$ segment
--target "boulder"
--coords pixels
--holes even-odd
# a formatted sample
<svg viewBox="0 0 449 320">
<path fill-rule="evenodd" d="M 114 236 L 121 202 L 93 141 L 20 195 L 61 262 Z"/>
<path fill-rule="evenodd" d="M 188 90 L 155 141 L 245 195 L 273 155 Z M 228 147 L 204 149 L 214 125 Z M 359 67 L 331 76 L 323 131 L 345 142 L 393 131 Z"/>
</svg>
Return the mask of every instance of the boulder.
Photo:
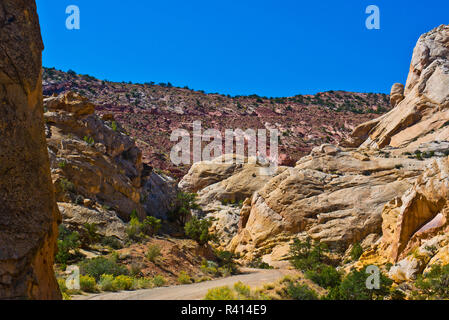
<svg viewBox="0 0 449 320">
<path fill-rule="evenodd" d="M 390 98 L 390 102 L 393 107 L 396 107 L 404 98 L 404 85 L 399 83 L 395 83 L 392 87 L 391 89 Z"/>
</svg>

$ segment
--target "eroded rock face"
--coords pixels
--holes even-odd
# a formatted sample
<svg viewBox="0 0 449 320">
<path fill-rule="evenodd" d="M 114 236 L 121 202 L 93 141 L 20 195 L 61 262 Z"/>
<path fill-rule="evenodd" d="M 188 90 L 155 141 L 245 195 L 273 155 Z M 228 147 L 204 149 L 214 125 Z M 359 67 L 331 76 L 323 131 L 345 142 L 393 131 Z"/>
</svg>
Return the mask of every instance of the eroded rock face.
<svg viewBox="0 0 449 320">
<path fill-rule="evenodd" d="M 420 175 L 412 187 L 403 194 L 403 196 L 392 201 L 383 209 L 383 222 L 382 226 L 383 232 L 382 242 L 378 250 L 379 254 L 383 256 L 389 261 L 394 263 L 406 258 L 410 254 L 430 239 L 434 238 L 440 234 L 444 234 L 449 230 L 448 226 L 449 210 L 448 202 L 449 196 L 449 160 L 446 158 L 440 158 L 430 163 L 422 175 Z"/>
<path fill-rule="evenodd" d="M 242 214 L 241 219 L 247 219 L 247 223 L 242 223 L 238 235 L 232 240 L 230 248 L 250 260 L 268 252 L 280 242 L 285 242 L 304 232 L 314 239 L 327 243 L 332 247 L 344 249 L 352 243 L 363 240 L 369 235 L 374 233 L 381 234 L 382 210 L 385 204 L 398 193 L 405 192 L 412 184 L 417 175 L 423 170 L 424 163 L 413 159 L 391 158 L 380 157 L 380 155 L 347 151 L 339 151 L 335 148 L 323 148 L 320 155 L 316 149 L 313 154 L 300 160 L 295 168 L 289 168 L 269 181 L 264 187 L 253 195 L 248 217 Z"/>
<path fill-rule="evenodd" d="M 271 180 L 253 195 L 251 205 L 242 209 L 239 232 L 233 239 L 228 248 L 241 254 L 246 261 L 262 256 L 268 260 L 273 260 L 266 255 L 276 251 L 293 238 L 309 236 L 343 250 L 355 242 L 362 242 L 367 248 L 381 246 L 384 253 L 379 255 L 375 249 L 366 251 L 365 261 L 385 263 L 390 260 L 396 262 L 404 258 L 427 240 L 446 230 L 447 168 L 449 105 L 449 26 L 440 26 L 420 38 L 414 51 L 410 73 L 404 90 L 398 83 L 392 87 L 392 103 L 396 107 L 387 114 L 361 125 L 355 129 L 351 139 L 343 143 L 338 147 L 326 145 L 314 149 L 310 155 L 301 159 L 294 168 L 289 168 Z M 409 277 L 423 270 L 426 264 L 414 261 L 404 261 L 399 269 Z M 376 239 L 383 233 L 383 241 L 367 243 L 369 238 Z"/>
<path fill-rule="evenodd" d="M 57 193 L 57 201 L 67 203 L 69 194 L 74 202 L 79 202 L 85 198 L 97 201 L 114 209 L 123 220 L 127 220 L 133 211 L 137 212 L 140 217 L 144 217 L 145 213 L 140 201 L 141 174 L 142 170 L 141 153 L 130 138 L 116 129 L 109 126 L 94 114 L 94 106 L 84 98 L 74 93 L 70 92 L 66 94 L 44 100 L 44 106 L 48 110 L 45 114 L 47 130 L 47 139 L 49 148 L 53 178 Z"/>
<path fill-rule="evenodd" d="M 0 98 L 2 102 L 0 110 L 0 191 L 1 200 L 0 213 L 0 299 L 60 299 L 61 297 L 53 270 L 54 255 L 56 247 L 57 227 L 60 220 L 60 214 L 56 205 L 44 132 L 41 77 L 41 53 L 43 49 L 35 2 L 31 0 L 2 0 L 0 7 Z"/>
<path fill-rule="evenodd" d="M 262 164 L 255 159 L 248 160 L 247 158 L 234 155 L 224 155 L 211 161 L 199 162 L 193 165 L 188 174 L 179 182 L 179 188 L 186 192 L 197 192 L 198 196 L 197 202 L 201 209 L 198 214 L 213 219 L 212 231 L 217 234 L 223 248 L 227 246 L 233 237 L 237 234 L 240 218 L 241 204 L 250 203 L 249 199 L 256 191 L 260 189 L 274 176 L 282 172 L 287 167 L 279 167 L 276 172 L 270 175 L 266 175 Z"/>
<path fill-rule="evenodd" d="M 392 86 L 390 96 L 390 102 L 392 106 L 392 107 L 396 107 L 404 98 L 404 85 L 399 83 L 397 83 Z"/>
<path fill-rule="evenodd" d="M 409 75 L 405 86 L 404 99 L 393 109 L 387 114 L 370 124 L 368 138 L 361 141 L 359 132 L 354 132 L 352 136 L 353 141 L 363 142 L 362 146 L 370 148 L 382 148 L 386 146 L 417 148 L 420 144 L 432 141 L 447 141 L 449 137 L 449 128 L 445 124 L 449 116 L 449 45 L 449 26 L 442 25 L 420 37 L 414 50 Z M 399 98 L 393 100 L 399 102 Z"/>
<path fill-rule="evenodd" d="M 47 140 L 51 163 L 52 175 L 58 203 L 63 216 L 64 225 L 73 230 L 78 230 L 87 223 L 96 225 L 100 235 L 126 241 L 125 224 L 134 212 L 142 219 L 149 215 L 165 218 L 176 196 L 176 186 L 173 180 L 157 173 L 151 168 L 142 164 L 140 151 L 132 140 L 112 117 L 99 117 L 94 113 L 95 107 L 90 101 L 76 93 L 69 92 L 55 96 L 44 99 Z"/>
</svg>

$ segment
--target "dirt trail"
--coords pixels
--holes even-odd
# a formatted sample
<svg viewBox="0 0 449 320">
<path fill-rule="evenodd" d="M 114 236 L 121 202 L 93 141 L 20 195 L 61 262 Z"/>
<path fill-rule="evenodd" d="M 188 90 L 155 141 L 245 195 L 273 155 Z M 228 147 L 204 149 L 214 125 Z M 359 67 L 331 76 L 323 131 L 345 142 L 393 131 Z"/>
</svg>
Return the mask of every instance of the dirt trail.
<svg viewBox="0 0 449 320">
<path fill-rule="evenodd" d="M 209 289 L 221 286 L 228 286 L 232 287 L 235 283 L 240 281 L 249 286 L 255 288 L 262 286 L 263 284 L 275 282 L 287 275 L 292 275 L 296 272 L 292 270 L 282 270 L 276 269 L 270 270 L 248 269 L 243 269 L 244 274 L 233 276 L 226 278 L 187 285 L 164 287 L 128 292 L 108 293 L 104 293 L 85 296 L 76 296 L 72 300 L 199 300 L 203 299 Z"/>
</svg>

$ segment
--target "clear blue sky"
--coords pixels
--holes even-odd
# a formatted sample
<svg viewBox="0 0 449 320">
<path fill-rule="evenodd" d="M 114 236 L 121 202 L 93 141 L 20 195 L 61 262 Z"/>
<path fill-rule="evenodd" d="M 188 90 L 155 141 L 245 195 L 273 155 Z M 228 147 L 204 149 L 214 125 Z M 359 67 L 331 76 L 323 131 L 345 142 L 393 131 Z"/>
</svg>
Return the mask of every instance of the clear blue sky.
<svg viewBox="0 0 449 320">
<path fill-rule="evenodd" d="M 358 0 L 307 0 L 157 0 L 37 0 L 45 48 L 43 62 L 45 66 L 65 70 L 72 69 L 79 73 L 89 74 L 102 79 L 117 81 L 150 82 L 170 82 L 175 85 L 234 95 L 255 93 L 264 96 L 288 96 L 334 90 L 388 93 L 394 82 L 405 82 L 414 45 L 421 34 L 443 23 L 449 23 L 449 0 Z M 81 12 L 81 29 L 69 31 L 65 28 L 66 8 L 70 4 L 78 5 Z M 371 4 L 377 5 L 381 12 L 381 30 L 367 30 L 365 8 Z"/>
</svg>

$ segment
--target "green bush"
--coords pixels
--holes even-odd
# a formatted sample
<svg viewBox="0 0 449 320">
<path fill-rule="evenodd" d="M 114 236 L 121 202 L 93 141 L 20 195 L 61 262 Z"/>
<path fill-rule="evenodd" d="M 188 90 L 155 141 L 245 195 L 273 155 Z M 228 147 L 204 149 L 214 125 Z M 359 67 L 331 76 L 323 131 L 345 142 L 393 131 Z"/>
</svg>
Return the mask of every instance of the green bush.
<svg viewBox="0 0 449 320">
<path fill-rule="evenodd" d="M 137 288 L 142 289 L 149 289 L 153 287 L 154 285 L 152 280 L 148 278 L 138 278 L 137 281 Z"/>
<path fill-rule="evenodd" d="M 147 259 L 152 262 L 155 262 L 157 258 L 161 255 L 161 248 L 157 245 L 150 245 L 147 251 L 146 256 Z"/>
<path fill-rule="evenodd" d="M 151 216 L 146 217 L 142 223 L 137 216 L 137 212 L 134 210 L 131 215 L 131 218 L 126 231 L 129 239 L 133 241 L 140 241 L 147 236 L 154 236 L 158 232 L 161 227 L 161 220 Z"/>
<path fill-rule="evenodd" d="M 64 227 L 63 225 L 59 225 L 59 234 L 57 244 L 58 250 L 55 257 L 55 262 L 65 265 L 75 256 L 71 252 L 73 251 L 76 255 L 81 245 L 79 234 L 76 232 L 72 232 Z"/>
<path fill-rule="evenodd" d="M 133 289 L 133 286 L 134 282 L 132 278 L 128 276 L 124 275 L 120 275 L 116 277 L 115 277 L 113 281 L 113 286 L 119 291 L 124 291 L 124 290 L 128 291 Z"/>
<path fill-rule="evenodd" d="M 217 257 L 218 263 L 218 264 L 221 268 L 226 270 L 228 274 L 237 274 L 239 271 L 238 267 L 234 259 L 238 259 L 238 256 L 233 253 L 229 251 L 226 251 L 216 250 L 215 253 Z"/>
<path fill-rule="evenodd" d="M 126 267 L 119 264 L 111 259 L 107 259 L 103 257 L 99 257 L 92 259 L 83 261 L 80 265 L 80 270 L 81 274 L 86 275 L 92 276 L 97 281 L 99 281 L 102 275 L 105 274 L 116 276 L 123 275 L 128 275 L 128 270 Z"/>
<path fill-rule="evenodd" d="M 355 269 L 349 273 L 338 286 L 330 290 L 326 298 L 330 300 L 382 300 L 386 298 L 390 298 L 393 291 L 391 286 L 392 286 L 393 281 L 381 273 L 380 276 L 380 289 L 368 289 L 366 285 L 366 281 L 370 275 L 370 274 L 366 272 L 366 267 L 359 271 Z"/>
<path fill-rule="evenodd" d="M 112 275 L 108 275 L 104 274 L 100 276 L 99 286 L 100 290 L 104 291 L 113 292 L 117 291 L 117 290 L 114 284 L 114 276 Z"/>
<path fill-rule="evenodd" d="M 251 288 L 248 286 L 239 281 L 240 282 L 235 283 L 234 285 L 234 289 L 238 294 L 247 299 L 250 298 L 251 294 Z"/>
<path fill-rule="evenodd" d="M 141 232 L 142 226 L 142 224 L 137 216 L 137 211 L 133 210 L 130 221 L 127 227 L 126 232 L 129 240 L 134 241 L 140 241 L 143 235 L 142 230 Z"/>
<path fill-rule="evenodd" d="M 350 254 L 353 261 L 357 261 L 363 253 L 363 249 L 361 245 L 359 243 L 355 243 L 357 244 L 354 244 L 351 250 Z"/>
<path fill-rule="evenodd" d="M 152 281 L 155 287 L 160 287 L 165 285 L 167 281 L 166 280 L 163 276 L 158 275 L 156 276 L 152 279 Z"/>
<path fill-rule="evenodd" d="M 187 221 L 191 214 L 191 210 L 194 210 L 200 208 L 196 202 L 197 194 L 180 192 L 178 193 L 175 202 L 171 205 L 175 208 L 169 213 L 169 219 L 174 222 L 178 223 L 180 226 L 184 227 Z"/>
<path fill-rule="evenodd" d="M 415 284 L 418 289 L 419 289 L 418 298 L 423 299 L 434 299 L 438 300 L 449 299 L 449 265 L 442 266 L 440 265 L 433 265 L 430 271 L 423 275 L 419 276 Z"/>
<path fill-rule="evenodd" d="M 86 223 L 83 225 L 83 229 L 84 241 L 86 245 L 91 245 L 97 243 L 101 238 L 99 234 L 97 233 L 98 231 L 97 225 L 93 224 Z"/>
<path fill-rule="evenodd" d="M 294 300 L 318 300 L 318 297 L 316 293 L 311 289 L 305 285 L 296 284 L 292 283 L 289 283 L 287 288 L 287 292 L 289 297 Z"/>
<path fill-rule="evenodd" d="M 96 281 L 94 277 L 87 275 L 81 275 L 80 278 L 80 286 L 81 290 L 85 292 L 92 293 L 97 292 L 96 283 Z"/>
<path fill-rule="evenodd" d="M 297 239 L 291 244 L 290 249 L 290 260 L 293 266 L 297 269 L 302 271 L 313 270 L 319 265 L 328 263 L 328 259 L 326 255 L 328 252 L 328 248 L 326 244 L 318 242 L 313 242 L 309 237 L 305 241 L 301 241 Z"/>
<path fill-rule="evenodd" d="M 210 240 L 214 239 L 213 235 L 208 231 L 212 224 L 209 219 L 200 219 L 193 217 L 190 221 L 185 224 L 185 232 L 188 237 L 196 241 L 199 245 L 203 245 L 207 244 Z"/>
<path fill-rule="evenodd" d="M 83 140 L 90 146 L 93 146 L 95 143 L 94 139 L 90 136 L 84 136 Z"/>
<path fill-rule="evenodd" d="M 221 301 L 228 300 L 236 300 L 234 293 L 227 285 L 223 287 L 214 288 L 209 290 L 208 291 L 204 299 L 205 300 L 223 300 Z"/>
<path fill-rule="evenodd" d="M 320 286 L 324 288 L 331 288 L 335 287 L 339 285 L 341 281 L 341 274 L 333 267 L 328 265 L 322 264 L 318 264 L 315 269 L 311 270 L 307 270 L 305 273 L 306 278 L 311 280 Z"/>
<path fill-rule="evenodd" d="M 161 227 L 161 220 L 156 218 L 152 216 L 147 216 L 143 222 L 142 227 L 142 232 L 147 235 L 152 236 L 156 234 L 157 234 Z"/>
<path fill-rule="evenodd" d="M 122 249 L 123 247 L 122 243 L 116 238 L 112 236 L 107 236 L 109 237 L 103 237 L 101 243 L 104 246 L 106 246 L 116 250 Z"/>
<path fill-rule="evenodd" d="M 179 274 L 178 278 L 178 282 L 181 284 L 190 284 L 192 283 L 192 279 L 191 278 L 185 271 L 183 271 Z"/>
</svg>

